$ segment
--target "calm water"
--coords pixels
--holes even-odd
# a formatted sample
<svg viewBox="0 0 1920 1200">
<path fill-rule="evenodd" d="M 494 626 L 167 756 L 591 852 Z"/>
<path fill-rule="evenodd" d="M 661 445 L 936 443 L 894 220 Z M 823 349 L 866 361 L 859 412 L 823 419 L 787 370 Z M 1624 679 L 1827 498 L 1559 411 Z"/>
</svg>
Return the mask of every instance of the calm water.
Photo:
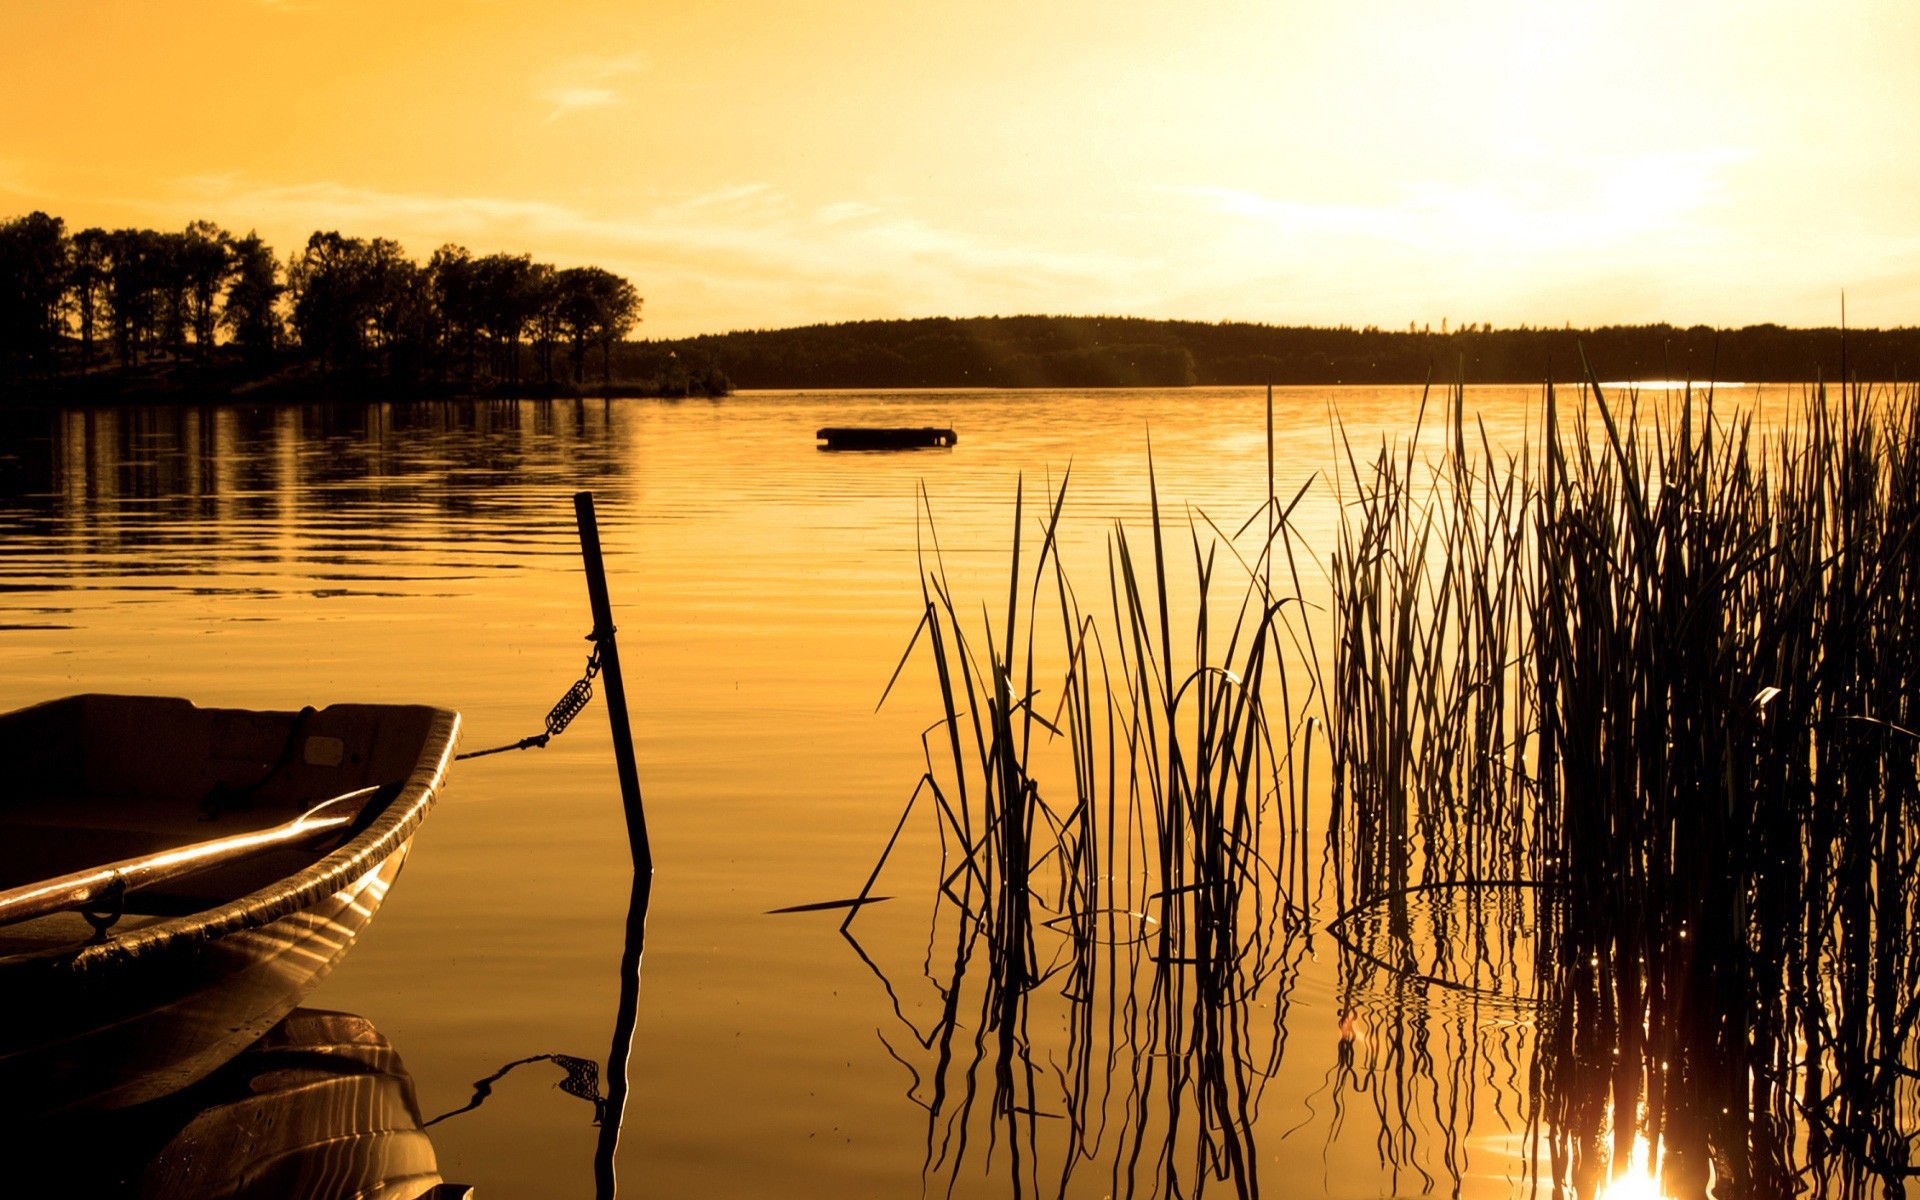
<svg viewBox="0 0 1920 1200">
<path fill-rule="evenodd" d="M 962 606 L 1002 605 L 1017 486 L 1025 479 L 1029 538 L 1045 495 L 1072 469 L 1063 529 L 1067 559 L 1083 589 L 1102 592 L 1111 522 L 1145 528 L 1149 445 L 1165 511 L 1236 530 L 1265 494 L 1267 445 L 1258 391 L 753 395 L 709 403 L 652 401 L 164 408 L 0 415 L 0 709 L 86 690 L 181 694 L 203 704 L 286 708 L 348 700 L 424 701 L 462 711 L 468 750 L 529 735 L 583 666 L 590 624 L 569 497 L 591 488 L 599 504 L 656 862 L 618 1175 L 623 1196 L 808 1196 L 1055 1193 L 1071 1163 L 1052 1111 L 1010 1123 L 947 1088 L 993 1090 L 991 1066 L 942 1065 L 931 1037 L 953 969 L 931 950 L 934 826 L 916 815 L 853 944 L 838 936 L 839 912 L 769 915 L 767 910 L 851 896 L 866 877 L 923 769 L 920 735 L 938 716 L 938 695 L 919 655 L 875 711 L 920 616 L 921 489 Z M 461 762 L 373 931 L 308 1003 L 366 1016 L 404 1058 L 428 1117 L 466 1106 L 475 1083 L 510 1062 L 548 1053 L 604 1062 L 613 1030 L 630 876 L 605 713 L 599 701 L 550 749 Z M 1530 1017 L 1497 986 L 1467 998 L 1387 981 L 1341 954 L 1324 931 L 1273 947 L 1282 969 L 1247 1022 L 1261 1068 L 1245 1113 L 1260 1182 L 1272 1194 L 1506 1196 L 1521 1191 Z M 495 1197 L 593 1194 L 594 1112 L 551 1061 L 533 1061 L 498 1079 L 485 1103 L 430 1128 L 443 1174 Z M 1276 490 L 1285 498 L 1316 479 L 1295 520 L 1310 544 L 1332 549 L 1333 404 L 1359 446 L 1411 429 L 1419 390 L 1314 389 L 1278 393 Z M 1063 1190 L 1096 1198 L 1116 1190 L 1115 1151 L 1140 1154 L 1142 1180 L 1165 1158 L 1193 1179 L 1191 1134 L 1143 1101 L 1075 1166 Z M 954 451 L 826 455 L 812 436 L 825 424 L 951 424 L 962 438 Z M 1023 1055 L 1041 1076 L 1069 1077 L 1069 1011 L 1036 1002 Z M 1536 388 L 1474 392 L 1496 437 L 1520 437 Z M 978 1010 L 958 1017 L 960 1046 L 980 1038 Z"/>
</svg>

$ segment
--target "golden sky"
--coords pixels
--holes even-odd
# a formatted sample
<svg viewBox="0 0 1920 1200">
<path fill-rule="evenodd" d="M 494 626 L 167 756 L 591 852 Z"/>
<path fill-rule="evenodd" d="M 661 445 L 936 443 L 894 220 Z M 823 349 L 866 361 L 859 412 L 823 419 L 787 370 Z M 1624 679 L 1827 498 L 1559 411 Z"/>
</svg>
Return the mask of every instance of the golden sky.
<svg viewBox="0 0 1920 1200">
<path fill-rule="evenodd" d="M 84 226 L 177 228 L 199 217 L 262 234 L 283 256 L 316 229 L 395 238 L 418 260 L 444 242 L 620 271 L 646 296 L 644 337 L 864 318 L 1046 312 L 1317 324 L 1705 322 L 1833 325 L 1844 289 L 1853 326 L 1920 324 L 1920 6 L 1912 0 L 1611 0 L 941 0 L 0 0 L 0 218 L 39 208 Z"/>
</svg>

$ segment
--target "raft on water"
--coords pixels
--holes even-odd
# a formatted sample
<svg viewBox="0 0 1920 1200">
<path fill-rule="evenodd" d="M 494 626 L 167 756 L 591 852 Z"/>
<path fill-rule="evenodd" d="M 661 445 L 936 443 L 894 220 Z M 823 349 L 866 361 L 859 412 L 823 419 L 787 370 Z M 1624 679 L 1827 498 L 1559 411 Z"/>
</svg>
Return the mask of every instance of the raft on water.
<svg viewBox="0 0 1920 1200">
<path fill-rule="evenodd" d="M 884 450 L 935 447 L 951 447 L 957 443 L 957 435 L 952 428 L 920 427 L 828 427 L 817 430 L 816 436 L 823 444 L 824 450 Z"/>
</svg>

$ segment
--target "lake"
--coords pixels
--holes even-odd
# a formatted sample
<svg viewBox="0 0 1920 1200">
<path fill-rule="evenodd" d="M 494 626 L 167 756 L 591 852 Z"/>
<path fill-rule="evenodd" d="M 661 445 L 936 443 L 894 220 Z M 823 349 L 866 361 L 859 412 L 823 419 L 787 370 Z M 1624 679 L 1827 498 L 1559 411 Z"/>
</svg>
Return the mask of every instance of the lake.
<svg viewBox="0 0 1920 1200">
<path fill-rule="evenodd" d="M 897 850 L 845 939 L 842 910 L 771 912 L 852 897 L 866 880 L 927 766 L 922 738 L 942 712 L 923 641 L 887 691 L 923 613 L 921 566 L 937 551 L 959 612 L 1004 611 L 1018 492 L 1029 568 L 1050 500 L 1068 474 L 1060 553 L 1091 608 L 1105 602 L 1111 531 L 1147 534 L 1149 461 L 1167 528 L 1177 596 L 1193 575 L 1190 527 L 1204 547 L 1256 515 L 1267 488 L 1266 401 L 1259 389 L 1172 392 L 749 393 L 714 402 L 646 400 L 0 410 L 0 710 L 85 690 L 183 695 L 203 705 L 288 708 L 352 700 L 423 702 L 460 710 L 467 751 L 524 738 L 583 670 L 590 625 L 570 497 L 591 489 L 598 506 L 655 862 L 617 1167 L 621 1195 L 754 1197 L 1187 1193 L 1251 1178 L 1273 1194 L 1511 1196 L 1525 1191 L 1531 1015 L 1517 987 L 1450 990 L 1394 978 L 1346 952 L 1325 928 L 1337 913 L 1323 890 L 1303 922 L 1262 945 L 1268 967 L 1227 1022 L 1231 1078 L 1183 1082 L 1181 1054 L 1149 1038 L 1118 1055 L 1135 1012 L 1040 984 L 1024 1014 L 1009 1085 L 965 980 L 937 906 L 939 828 L 925 804 L 909 815 Z M 599 698 L 551 747 L 459 762 L 379 920 L 307 1003 L 366 1017 L 405 1062 L 429 1128 L 441 1175 L 498 1198 L 594 1194 L 597 1112 L 554 1057 L 604 1064 L 615 1029 L 631 872 L 605 707 Z M 1275 494 L 1305 494 L 1292 519 L 1303 546 L 1325 557 L 1337 522 L 1335 413 L 1356 448 L 1412 431 L 1421 389 L 1281 389 L 1274 395 Z M 816 427 L 861 424 L 953 426 L 956 448 L 898 453 L 822 453 Z M 1496 442 L 1522 439 L 1540 389 L 1491 387 L 1468 392 Z M 1214 572 L 1234 594 L 1246 577 L 1224 552 Z M 1326 586 L 1307 562 L 1301 588 L 1314 609 Z M 474 1107 L 475 1083 L 518 1061 Z"/>
</svg>

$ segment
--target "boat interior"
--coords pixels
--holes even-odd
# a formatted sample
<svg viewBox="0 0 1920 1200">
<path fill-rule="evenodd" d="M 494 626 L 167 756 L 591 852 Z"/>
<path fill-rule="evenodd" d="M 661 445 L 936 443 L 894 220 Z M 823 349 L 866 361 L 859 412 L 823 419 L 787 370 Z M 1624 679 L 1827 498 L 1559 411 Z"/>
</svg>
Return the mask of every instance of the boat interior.
<svg viewBox="0 0 1920 1200">
<path fill-rule="evenodd" d="M 435 716 L 431 708 L 393 705 L 341 705 L 290 712 L 200 708 L 183 699 L 83 694 L 0 716 L 0 889 L 14 888 L 187 846 L 285 825 L 331 797 L 390 783 L 344 806 L 356 819 L 283 846 L 202 869 L 123 895 L 113 928 L 126 929 L 230 902 L 312 864 L 374 818 L 416 767 Z M 95 925 L 79 912 L 62 912 L 0 927 L 0 955 L 96 936 Z"/>
</svg>

